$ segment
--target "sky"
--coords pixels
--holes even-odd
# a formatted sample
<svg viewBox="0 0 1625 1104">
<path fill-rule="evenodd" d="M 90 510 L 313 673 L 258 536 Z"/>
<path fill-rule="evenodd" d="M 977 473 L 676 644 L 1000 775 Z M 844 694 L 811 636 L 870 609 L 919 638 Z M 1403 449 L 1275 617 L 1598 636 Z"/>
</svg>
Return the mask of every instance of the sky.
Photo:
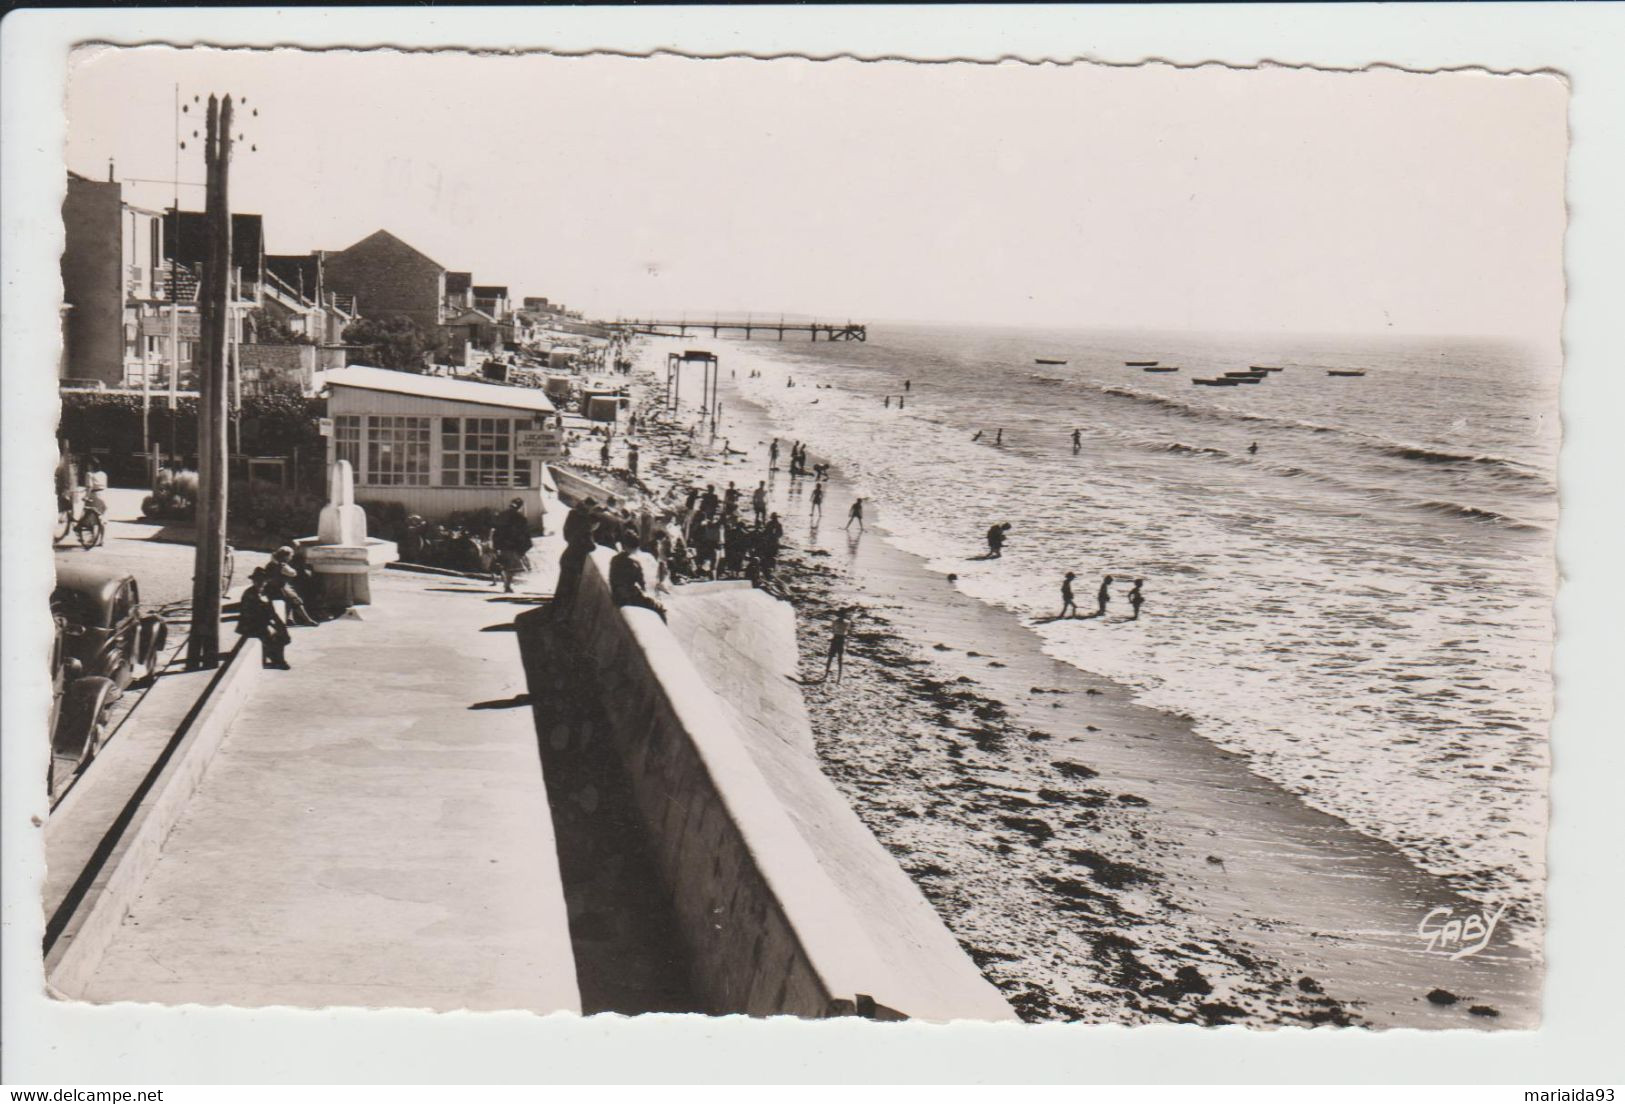
<svg viewBox="0 0 1625 1104">
<path fill-rule="evenodd" d="M 246 97 L 231 182 L 232 209 L 262 213 L 270 252 L 341 249 L 384 227 L 451 269 L 606 317 L 812 314 L 828 320 L 907 320 L 1089 328 L 1313 333 L 1497 335 L 1552 345 L 1561 326 L 1567 88 L 1557 77 L 1300 70 L 772 60 L 96 48 L 75 52 L 68 94 L 68 168 L 89 176 L 174 180 L 176 84 L 184 103 L 180 179 L 202 181 L 200 103 L 212 91 Z M 126 183 L 126 199 L 148 207 L 169 206 L 171 184 Z M 202 208 L 202 189 L 182 186 L 182 207 Z"/>
</svg>

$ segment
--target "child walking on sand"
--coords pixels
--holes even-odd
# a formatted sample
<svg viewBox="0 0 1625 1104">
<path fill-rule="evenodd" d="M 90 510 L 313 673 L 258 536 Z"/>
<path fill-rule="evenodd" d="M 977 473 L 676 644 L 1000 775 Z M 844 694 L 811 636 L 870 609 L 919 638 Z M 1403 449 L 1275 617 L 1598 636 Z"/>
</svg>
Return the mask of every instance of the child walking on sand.
<svg viewBox="0 0 1625 1104">
<path fill-rule="evenodd" d="M 1108 574 L 1104 578 L 1102 583 L 1097 593 L 1098 608 L 1096 616 L 1103 618 L 1106 612 L 1110 596 L 1110 588 L 1114 577 Z"/>
<path fill-rule="evenodd" d="M 1065 574 L 1061 587 L 1061 594 L 1063 602 L 1063 607 L 1056 619 L 1061 619 L 1069 616 L 1076 617 L 1077 613 L 1073 588 L 1073 581 L 1076 573 L 1070 571 Z"/>
</svg>

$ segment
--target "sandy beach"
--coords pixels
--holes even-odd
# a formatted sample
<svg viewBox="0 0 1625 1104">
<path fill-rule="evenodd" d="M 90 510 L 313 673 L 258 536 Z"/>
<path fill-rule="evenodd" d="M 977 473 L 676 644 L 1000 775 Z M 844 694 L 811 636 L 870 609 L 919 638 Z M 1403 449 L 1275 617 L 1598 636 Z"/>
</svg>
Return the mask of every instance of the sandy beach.
<svg viewBox="0 0 1625 1104">
<path fill-rule="evenodd" d="M 894 546 L 871 506 L 863 533 L 843 528 L 853 492 L 837 469 L 831 474 L 822 524 L 809 521 L 810 480 L 767 468 L 774 426 L 731 382 L 727 342 L 723 343 L 722 416 L 713 439 L 703 426 L 685 453 L 697 409 L 662 416 L 656 377 L 671 343 L 654 340 L 641 347 L 635 369 L 642 477 L 652 487 L 737 483 L 747 494 L 763 478 L 786 528 L 786 548 L 772 588 L 796 606 L 806 690 L 823 768 L 918 884 L 983 971 L 1029 1021 L 1241 1023 L 1253 1026 L 1512 1027 L 1538 1023 L 1539 961 L 1506 943 L 1461 960 L 1428 953 L 1416 924 L 1431 908 L 1476 908 L 1398 853 L 1249 771 L 1245 760 L 1204 740 L 1184 717 L 1142 706 L 1124 687 L 1043 654 L 1041 639 L 1016 617 L 963 595 L 917 557 Z M 860 609 L 843 680 L 822 680 L 829 621 L 846 605 Z M 614 466 L 624 463 L 624 442 L 616 441 Z"/>
</svg>

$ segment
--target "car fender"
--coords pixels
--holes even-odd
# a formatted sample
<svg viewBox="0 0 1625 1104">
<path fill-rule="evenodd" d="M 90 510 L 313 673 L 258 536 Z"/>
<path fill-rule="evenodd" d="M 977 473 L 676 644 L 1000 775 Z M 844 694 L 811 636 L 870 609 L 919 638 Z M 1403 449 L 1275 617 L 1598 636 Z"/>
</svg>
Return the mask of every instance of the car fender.
<svg viewBox="0 0 1625 1104">
<path fill-rule="evenodd" d="M 81 765 L 93 757 L 105 737 L 104 729 L 107 710 L 117 695 L 117 690 L 112 680 L 99 676 L 88 676 L 74 680 L 66 688 L 52 739 L 52 756 L 69 759 Z"/>
</svg>

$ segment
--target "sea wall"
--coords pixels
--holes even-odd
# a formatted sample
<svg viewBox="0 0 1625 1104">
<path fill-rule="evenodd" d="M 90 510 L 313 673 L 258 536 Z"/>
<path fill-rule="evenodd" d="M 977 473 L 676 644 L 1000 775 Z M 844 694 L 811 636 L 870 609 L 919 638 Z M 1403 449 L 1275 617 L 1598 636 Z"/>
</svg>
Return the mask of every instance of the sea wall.
<svg viewBox="0 0 1625 1104">
<path fill-rule="evenodd" d="M 610 554 L 600 549 L 585 566 L 578 595 L 551 628 L 570 643 L 581 677 L 575 692 L 592 695 L 609 722 L 608 734 L 626 769 L 657 867 L 672 901 L 695 983 L 712 1012 L 813 1017 L 856 1013 L 878 1018 L 1013 1019 L 1015 1015 L 969 961 L 902 872 L 845 805 L 817 769 L 809 734 L 793 733 L 763 758 L 750 744 L 765 737 L 744 718 L 758 703 L 795 690 L 771 660 L 784 646 L 760 648 L 763 664 L 742 656 L 732 682 L 745 711 L 719 694 L 671 629 L 649 610 L 615 607 L 606 584 Z M 720 598 L 728 604 L 713 611 L 724 621 L 750 620 L 765 639 L 784 635 L 793 655 L 793 621 L 788 608 L 750 590 L 700 587 L 673 599 L 673 619 L 688 616 L 684 606 Z M 779 703 L 770 715 L 798 728 L 794 709 Z M 809 838 L 806 810 L 817 808 L 817 838 Z M 714 643 L 717 634 L 689 627 Z"/>
</svg>

